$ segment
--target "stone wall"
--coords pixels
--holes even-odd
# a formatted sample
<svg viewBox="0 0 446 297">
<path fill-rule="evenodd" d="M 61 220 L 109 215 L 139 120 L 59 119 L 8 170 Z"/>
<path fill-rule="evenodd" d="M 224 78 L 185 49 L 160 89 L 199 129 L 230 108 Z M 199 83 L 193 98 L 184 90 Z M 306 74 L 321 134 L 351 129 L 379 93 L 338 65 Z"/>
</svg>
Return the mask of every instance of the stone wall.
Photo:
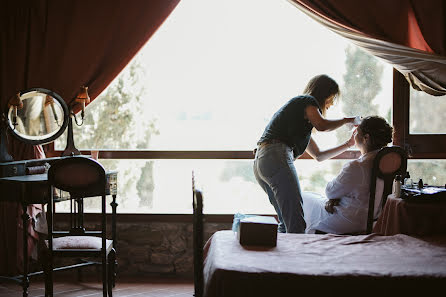
<svg viewBox="0 0 446 297">
<path fill-rule="evenodd" d="M 192 223 L 180 222 L 151 222 L 143 224 L 128 223 L 120 224 L 117 230 L 118 244 L 117 249 L 119 274 L 122 275 L 173 275 L 185 277 L 193 277 L 193 260 Z M 209 223 L 205 225 L 205 241 L 216 231 L 231 228 L 231 224 L 216 224 Z"/>
<path fill-rule="evenodd" d="M 144 216 L 139 215 L 135 215 L 135 219 L 128 219 L 133 215 L 125 215 L 127 219 L 120 221 L 118 215 L 117 230 L 117 245 L 118 277 L 165 276 L 174 277 L 189 278 L 193 278 L 193 235 L 192 216 L 184 215 L 182 220 L 170 220 L 168 216 L 159 221 L 155 219 L 147 219 L 148 215 L 140 220 L 138 219 Z M 214 233 L 219 230 L 226 230 L 231 229 L 232 223 L 218 223 L 206 222 L 204 229 L 204 239 L 205 241 Z M 99 216 L 95 215 L 93 221 L 87 216 L 85 225 L 87 229 L 95 228 L 99 228 Z M 55 228 L 60 228 L 67 227 L 65 223 L 58 223 Z M 95 269 L 84 269 L 87 275 L 91 272 L 97 273 Z M 63 262 L 57 261 L 55 267 Z M 108 226 L 108 232 L 112 228 Z M 65 261 L 63 264 L 69 264 Z"/>
</svg>

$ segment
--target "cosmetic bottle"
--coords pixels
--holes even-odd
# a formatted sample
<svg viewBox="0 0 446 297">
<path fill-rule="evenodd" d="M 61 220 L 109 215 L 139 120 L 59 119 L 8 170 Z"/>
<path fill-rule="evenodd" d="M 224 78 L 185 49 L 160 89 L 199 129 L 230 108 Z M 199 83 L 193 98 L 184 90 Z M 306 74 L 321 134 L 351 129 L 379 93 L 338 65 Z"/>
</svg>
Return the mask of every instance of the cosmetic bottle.
<svg viewBox="0 0 446 297">
<path fill-rule="evenodd" d="M 400 198 L 401 196 L 401 175 L 396 175 L 394 180 L 393 187 L 393 194 L 396 198 Z"/>
</svg>

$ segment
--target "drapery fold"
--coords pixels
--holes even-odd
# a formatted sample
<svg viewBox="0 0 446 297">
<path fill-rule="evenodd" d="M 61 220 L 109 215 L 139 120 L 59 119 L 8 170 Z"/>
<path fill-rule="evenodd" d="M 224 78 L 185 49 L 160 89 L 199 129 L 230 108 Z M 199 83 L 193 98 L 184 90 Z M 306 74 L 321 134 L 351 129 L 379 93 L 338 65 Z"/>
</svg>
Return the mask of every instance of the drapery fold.
<svg viewBox="0 0 446 297">
<path fill-rule="evenodd" d="M 104 90 L 155 32 L 181 0 L 97 0 L 93 1 L 83 0 L 70 1 L 50 0 L 4 0 L 0 10 L 0 107 L 2 112 L 6 110 L 9 98 L 18 92 L 30 88 L 39 87 L 55 91 L 70 105 L 80 86 L 87 86 L 92 101 Z M 9 135 L 8 149 L 14 160 L 43 158 L 44 154 L 41 146 L 31 146 L 20 142 Z M 21 254 L 21 245 L 9 241 L 10 245 L 0 244 L 0 264 L 8 266 L 0 271 L 14 274 L 22 266 L 13 267 L 7 264 Z M 6 230 L 15 230 L 17 222 L 13 222 L 1 214 L 8 210 L 0 209 L 0 241 L 4 240 Z M 74 112 L 80 111 L 80 106 L 74 106 Z M 15 206 L 7 206 L 15 213 Z"/>
<path fill-rule="evenodd" d="M 90 99 L 96 98 L 121 71 L 158 28 L 179 2 L 179 0 L 101 0 L 89 1 L 85 0 L 75 1 L 45 0 L 38 1 L 26 0 L 7 0 L 0 13 L 1 36 L 0 57 L 0 100 L 2 109 L 6 107 L 8 99 L 17 92 L 27 88 L 38 87 L 49 89 L 59 94 L 67 103 L 71 102 L 81 85 L 89 86 Z"/>
<path fill-rule="evenodd" d="M 327 0 L 288 0 L 306 14 L 338 34 L 350 40 L 355 44 L 377 57 L 382 59 L 389 63 L 404 75 L 414 89 L 423 91 L 435 96 L 446 95 L 446 3 L 438 0 L 418 2 L 407 0 L 386 1 L 382 0 L 372 1 L 359 1 L 347 0 L 343 1 Z"/>
</svg>

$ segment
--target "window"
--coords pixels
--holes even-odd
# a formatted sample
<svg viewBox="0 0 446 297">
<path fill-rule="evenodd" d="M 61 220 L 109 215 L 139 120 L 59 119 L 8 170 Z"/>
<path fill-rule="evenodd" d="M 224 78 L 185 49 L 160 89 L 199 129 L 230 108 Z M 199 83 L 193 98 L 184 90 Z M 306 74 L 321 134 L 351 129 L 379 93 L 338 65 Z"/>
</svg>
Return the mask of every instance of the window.
<svg viewBox="0 0 446 297">
<path fill-rule="evenodd" d="M 410 99 L 409 130 L 410 134 L 446 134 L 446 127 L 442 116 L 432 116 L 436 114 L 446 114 L 446 96 L 433 96 L 421 91 L 417 91 L 411 88 L 410 93 Z"/>
<path fill-rule="evenodd" d="M 74 128 L 75 144 L 81 150 L 101 150 L 101 161 L 107 169 L 118 169 L 119 212 L 191 213 L 191 171 L 196 171 L 205 196 L 205 213 L 230 213 L 241 211 L 248 213 L 273 213 L 266 196 L 254 180 L 252 169 L 252 150 L 273 113 L 290 98 L 300 94 L 308 80 L 315 75 L 326 72 L 341 85 L 342 98 L 329 112 L 328 117 L 340 117 L 346 115 L 381 115 L 391 122 L 392 92 L 392 67 L 369 55 L 306 16 L 287 1 L 183 0 L 152 38 L 108 88 L 87 107 L 84 125 Z M 323 193 L 325 183 L 335 175 L 346 160 L 337 160 L 320 163 L 312 160 L 297 160 L 296 164 L 303 189 Z M 316 133 L 315 138 L 321 147 L 331 146 L 347 140 L 352 133 L 346 129 L 334 132 Z M 56 145 L 56 150 L 63 150 L 65 136 Z"/>
<path fill-rule="evenodd" d="M 422 179 L 424 183 L 431 185 L 438 186 L 446 186 L 446 160 L 434 160 L 408 160 L 408 169 L 412 182 L 418 183 L 419 179 Z"/>
<path fill-rule="evenodd" d="M 444 160 L 446 149 L 446 132 L 443 122 L 443 115 L 446 110 L 446 96 L 435 97 L 423 92 L 412 89 L 400 74 L 398 80 L 400 88 L 408 90 L 401 92 L 394 107 L 396 113 L 397 123 L 400 123 L 397 137 L 401 140 L 398 144 L 404 146 L 410 153 L 412 159 L 408 161 L 408 170 L 413 182 L 418 182 L 419 179 L 423 179 L 423 182 L 431 185 L 444 186 L 446 183 L 446 164 Z"/>
<path fill-rule="evenodd" d="M 435 97 L 428 94 L 413 90 L 409 85 L 403 76 L 395 71 L 394 74 L 395 87 L 394 94 L 394 103 L 393 107 L 394 113 L 395 138 L 397 144 L 403 146 L 409 151 L 411 158 L 428 159 L 440 159 L 446 157 L 446 134 L 442 122 L 443 114 L 446 107 L 444 100 L 446 96 Z"/>
</svg>

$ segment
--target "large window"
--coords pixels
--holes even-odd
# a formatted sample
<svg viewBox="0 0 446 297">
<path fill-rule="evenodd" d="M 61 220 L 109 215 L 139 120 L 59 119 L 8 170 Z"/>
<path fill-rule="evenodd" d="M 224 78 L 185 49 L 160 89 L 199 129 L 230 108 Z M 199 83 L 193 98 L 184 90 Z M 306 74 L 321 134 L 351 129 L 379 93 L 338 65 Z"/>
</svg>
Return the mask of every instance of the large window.
<svg viewBox="0 0 446 297">
<path fill-rule="evenodd" d="M 326 73 L 340 83 L 342 95 L 339 101 L 329 112 L 328 117 L 341 117 L 347 115 L 380 115 L 392 122 L 392 68 L 386 64 L 359 49 L 303 14 L 287 1 L 225 0 L 182 0 L 166 21 L 127 67 L 103 93 L 87 107 L 84 124 L 74 129 L 76 147 L 83 150 L 101 150 L 101 161 L 107 169 L 117 169 L 119 173 L 119 212 L 191 213 L 191 171 L 195 170 L 206 199 L 205 213 L 233 213 L 239 211 L 253 213 L 273 213 L 266 196 L 255 182 L 252 171 L 252 150 L 273 113 L 290 98 L 300 94 L 308 80 L 316 74 Z M 320 162 L 298 159 L 296 163 L 303 189 L 323 193 L 325 183 L 335 175 L 346 160 Z M 331 146 L 347 140 L 352 133 L 345 128 L 334 132 L 314 134 L 320 147 Z M 65 137 L 61 137 L 55 148 L 63 151 Z"/>
</svg>

